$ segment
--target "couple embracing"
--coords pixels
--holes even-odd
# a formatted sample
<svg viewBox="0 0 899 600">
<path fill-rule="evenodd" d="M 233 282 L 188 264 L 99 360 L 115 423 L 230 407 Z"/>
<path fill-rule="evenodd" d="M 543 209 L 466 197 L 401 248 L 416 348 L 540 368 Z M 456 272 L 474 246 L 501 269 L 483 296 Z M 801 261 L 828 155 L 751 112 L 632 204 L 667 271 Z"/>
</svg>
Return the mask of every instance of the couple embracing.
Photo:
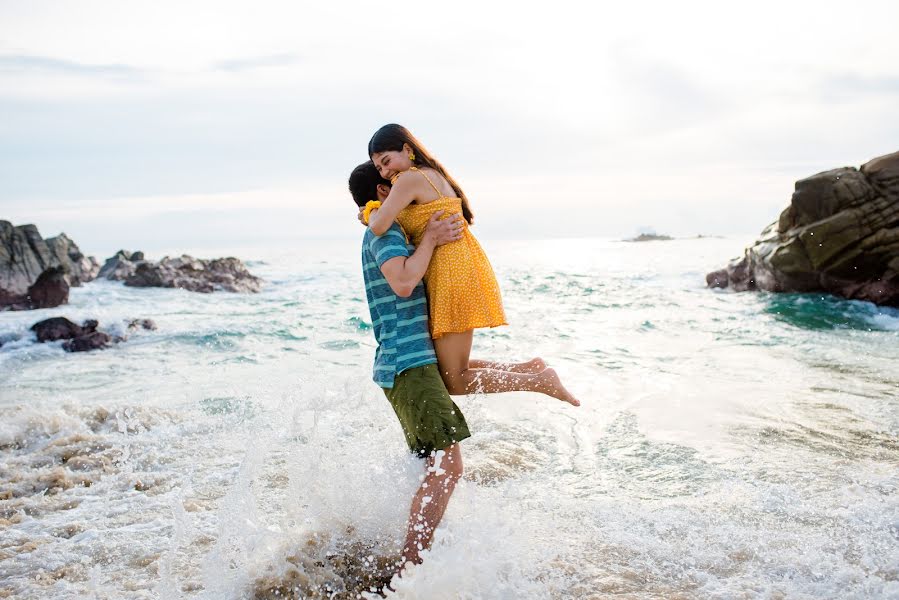
<svg viewBox="0 0 899 600">
<path fill-rule="evenodd" d="M 519 391 L 539 392 L 577 406 L 580 402 L 564 388 L 556 372 L 538 358 L 520 364 L 470 358 L 474 329 L 506 325 L 499 287 L 486 255 L 469 229 L 474 217 L 464 192 L 446 170 L 406 128 L 392 123 L 379 129 L 369 141 L 368 154 L 371 160 L 353 169 L 348 186 L 366 229 L 363 239 L 362 260 L 365 288 L 377 345 L 373 373 L 374 382 L 383 389 L 399 420 L 410 450 L 425 460 L 426 474 L 413 500 L 402 553 L 402 562 L 421 563 L 420 552 L 428 548 L 455 486 L 462 475 L 462 460 L 459 442 L 471 435 L 463 415 L 449 395 Z"/>
</svg>

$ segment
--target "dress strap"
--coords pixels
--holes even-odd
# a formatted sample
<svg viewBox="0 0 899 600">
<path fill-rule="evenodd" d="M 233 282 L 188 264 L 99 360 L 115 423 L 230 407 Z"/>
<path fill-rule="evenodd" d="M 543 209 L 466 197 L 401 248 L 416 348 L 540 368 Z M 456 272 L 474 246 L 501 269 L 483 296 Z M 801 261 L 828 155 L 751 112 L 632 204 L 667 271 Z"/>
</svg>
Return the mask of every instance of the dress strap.
<svg viewBox="0 0 899 600">
<path fill-rule="evenodd" d="M 419 172 L 428 182 L 431 186 L 438 194 L 438 199 L 441 199 L 445 197 L 437 187 L 427 175 L 422 171 L 413 165 L 409 170 L 413 170 Z"/>
</svg>

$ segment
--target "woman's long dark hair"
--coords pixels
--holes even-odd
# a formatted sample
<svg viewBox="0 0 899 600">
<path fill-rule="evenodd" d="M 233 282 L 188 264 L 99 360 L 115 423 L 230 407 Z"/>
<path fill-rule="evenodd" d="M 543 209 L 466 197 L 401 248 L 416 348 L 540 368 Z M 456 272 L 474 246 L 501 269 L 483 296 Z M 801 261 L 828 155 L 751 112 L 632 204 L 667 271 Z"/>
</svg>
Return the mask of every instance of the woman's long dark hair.
<svg viewBox="0 0 899 600">
<path fill-rule="evenodd" d="M 376 153 L 390 151 L 403 151 L 403 145 L 407 144 L 411 147 L 415 157 L 413 164 L 418 167 L 422 166 L 430 168 L 441 174 L 451 186 L 456 194 L 461 199 L 463 216 L 469 224 L 473 224 L 473 214 L 467 198 L 458 183 L 451 177 L 443 166 L 426 149 L 412 134 L 409 130 L 399 124 L 388 124 L 376 131 L 368 145 L 368 153 L 370 158 Z"/>
</svg>

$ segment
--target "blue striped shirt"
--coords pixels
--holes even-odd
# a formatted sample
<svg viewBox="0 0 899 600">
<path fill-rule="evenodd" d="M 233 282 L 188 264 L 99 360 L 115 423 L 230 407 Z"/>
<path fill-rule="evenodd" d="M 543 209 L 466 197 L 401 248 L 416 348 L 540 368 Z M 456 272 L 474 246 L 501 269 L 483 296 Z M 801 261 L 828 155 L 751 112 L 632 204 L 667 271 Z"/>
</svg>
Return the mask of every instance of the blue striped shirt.
<svg viewBox="0 0 899 600">
<path fill-rule="evenodd" d="M 429 332 L 427 300 L 423 283 L 418 282 L 409 298 L 396 296 L 380 269 L 385 262 L 396 257 L 409 257 L 414 250 L 414 246 L 408 245 L 404 233 L 398 224 L 394 223 L 382 236 L 376 236 L 367 228 L 363 239 L 362 250 L 362 264 L 367 298 L 375 337 L 378 343 L 373 370 L 373 380 L 382 388 L 393 388 L 395 377 L 407 369 L 437 362 Z"/>
</svg>

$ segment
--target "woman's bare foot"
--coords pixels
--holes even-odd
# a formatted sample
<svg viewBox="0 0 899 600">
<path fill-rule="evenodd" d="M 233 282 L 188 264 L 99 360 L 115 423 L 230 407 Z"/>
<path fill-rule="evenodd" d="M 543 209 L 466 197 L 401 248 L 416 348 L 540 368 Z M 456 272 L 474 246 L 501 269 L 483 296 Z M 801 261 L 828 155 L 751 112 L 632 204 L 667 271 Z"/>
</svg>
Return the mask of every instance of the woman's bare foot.
<svg viewBox="0 0 899 600">
<path fill-rule="evenodd" d="M 547 368 L 536 376 L 537 390 L 558 399 L 569 403 L 575 406 L 580 406 L 580 401 L 571 394 L 563 385 L 558 375 L 554 369 Z"/>
<path fill-rule="evenodd" d="M 502 371 L 506 371 L 514 373 L 539 374 L 547 368 L 547 365 L 542 358 L 537 357 L 525 362 L 517 363 L 502 363 L 491 361 L 476 359 L 469 360 L 469 368 L 477 368 L 492 369 Z"/>
</svg>

